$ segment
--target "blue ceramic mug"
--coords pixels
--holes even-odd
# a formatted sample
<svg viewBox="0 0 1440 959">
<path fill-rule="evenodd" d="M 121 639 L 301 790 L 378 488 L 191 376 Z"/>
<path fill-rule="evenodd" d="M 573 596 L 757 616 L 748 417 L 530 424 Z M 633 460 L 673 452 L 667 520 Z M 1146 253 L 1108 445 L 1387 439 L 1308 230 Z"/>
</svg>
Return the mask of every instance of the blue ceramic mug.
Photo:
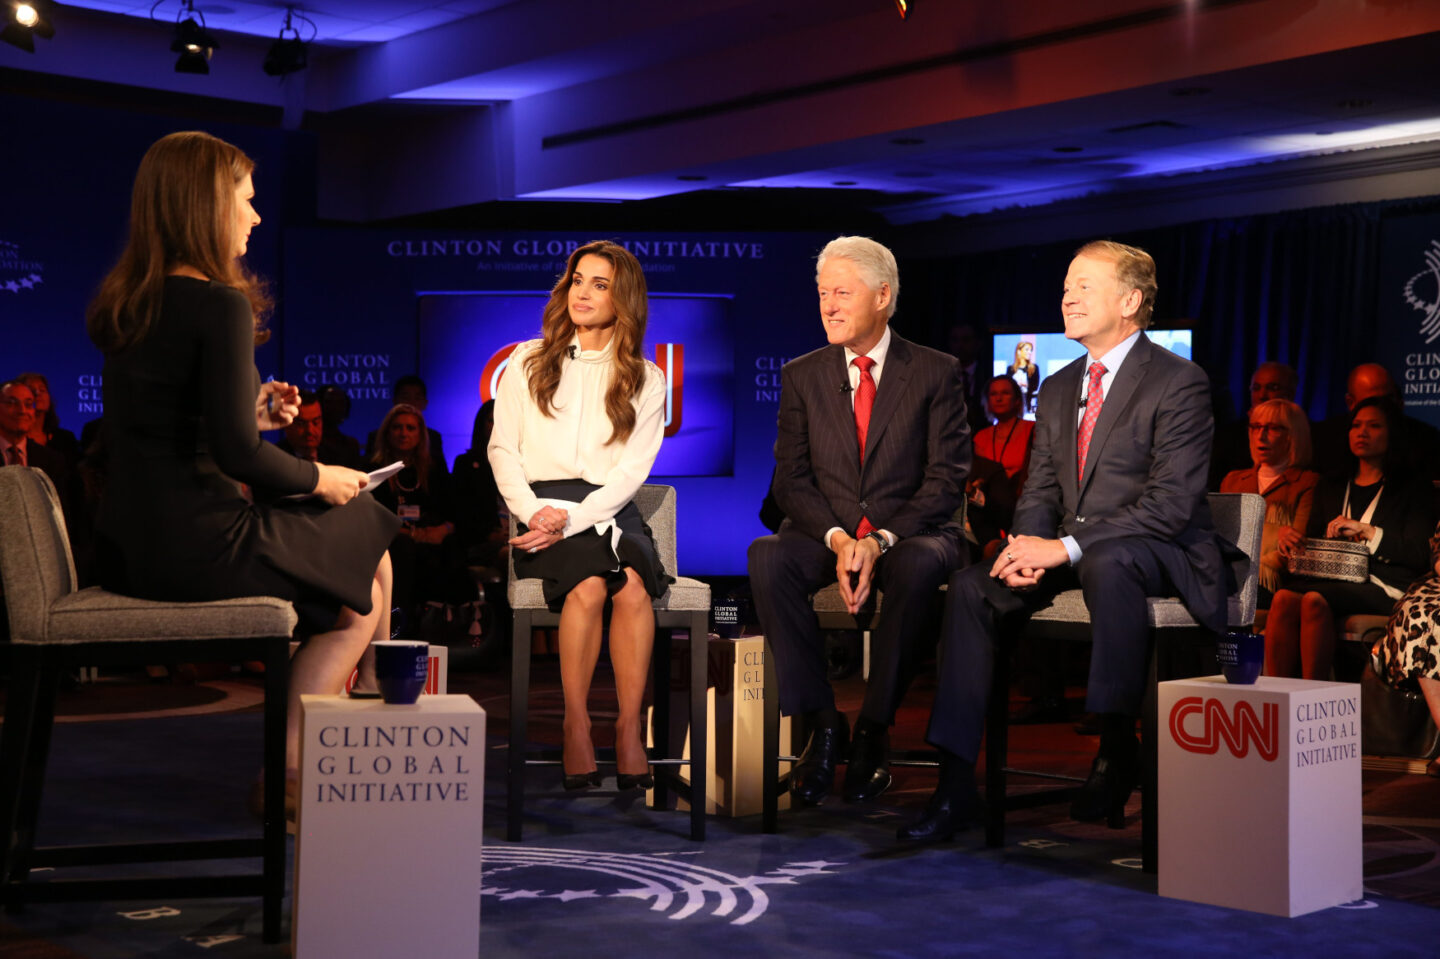
<svg viewBox="0 0 1440 959">
<path fill-rule="evenodd" d="M 1254 684 L 1262 670 L 1264 658 L 1264 635 L 1240 631 L 1232 631 L 1219 638 L 1217 653 L 1222 673 L 1229 684 Z"/>
<path fill-rule="evenodd" d="M 388 704 L 415 704 L 425 685 L 429 664 L 429 644 L 422 641 L 398 640 L 385 640 L 372 643 L 375 652 L 377 681 L 383 701 Z"/>
</svg>

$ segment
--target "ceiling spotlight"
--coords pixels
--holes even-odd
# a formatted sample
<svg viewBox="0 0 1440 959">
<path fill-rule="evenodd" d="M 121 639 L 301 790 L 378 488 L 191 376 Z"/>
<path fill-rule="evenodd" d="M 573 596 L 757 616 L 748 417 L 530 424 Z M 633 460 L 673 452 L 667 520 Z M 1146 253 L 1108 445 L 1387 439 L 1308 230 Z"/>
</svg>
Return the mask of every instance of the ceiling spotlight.
<svg viewBox="0 0 1440 959">
<path fill-rule="evenodd" d="M 210 72 L 209 61 L 220 44 L 205 28 L 204 14 L 195 10 L 193 0 L 185 0 L 185 4 L 177 15 L 177 22 L 170 50 L 179 54 L 175 67 L 175 72 L 206 75 Z"/>
<path fill-rule="evenodd" d="M 0 40 L 31 53 L 35 52 L 34 35 L 47 39 L 54 36 L 53 17 L 54 5 L 48 0 L 28 0 L 28 2 L 15 2 L 5 3 L 6 11 L 4 26 L 0 30 Z"/>
<path fill-rule="evenodd" d="M 913 4 L 913 0 L 895 0 L 895 5 L 901 19 L 906 20 Z"/>
<path fill-rule="evenodd" d="M 302 14 L 291 7 L 286 10 L 285 22 L 280 31 L 279 36 L 269 49 L 265 58 L 263 68 L 265 73 L 272 76 L 284 76 L 305 69 L 308 61 L 308 41 L 302 39 L 298 28 L 292 25 L 292 20 L 298 20 L 308 25 L 311 29 L 311 41 L 315 37 L 317 30 L 316 25 Z"/>
</svg>

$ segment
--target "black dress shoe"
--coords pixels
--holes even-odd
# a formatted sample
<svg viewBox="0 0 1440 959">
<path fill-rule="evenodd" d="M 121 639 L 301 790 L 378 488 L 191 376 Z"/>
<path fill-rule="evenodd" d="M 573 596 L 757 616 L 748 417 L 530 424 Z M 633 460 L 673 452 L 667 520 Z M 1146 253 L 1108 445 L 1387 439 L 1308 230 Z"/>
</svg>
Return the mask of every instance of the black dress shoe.
<svg viewBox="0 0 1440 959">
<path fill-rule="evenodd" d="M 918 819 L 897 829 L 897 840 L 925 843 L 947 842 L 973 822 L 980 819 L 982 804 L 975 790 L 974 771 L 973 764 L 952 759 L 948 762 L 942 758 L 941 777 L 936 789 L 928 801 L 924 812 Z"/>
<path fill-rule="evenodd" d="M 567 791 L 577 791 L 600 786 L 602 782 L 602 775 L 598 769 L 586 773 L 572 774 L 565 774 L 563 780 L 563 788 Z"/>
<path fill-rule="evenodd" d="M 856 725 L 852 741 L 843 790 L 843 798 L 848 802 L 864 802 L 873 800 L 879 796 L 891 785 L 892 779 L 888 766 L 888 728 L 861 719 Z"/>
<path fill-rule="evenodd" d="M 836 724 L 818 728 L 813 732 L 810 741 L 792 773 L 791 794 L 797 802 L 806 805 L 818 805 L 830 792 L 833 787 L 837 764 L 848 750 L 849 730 L 845 717 L 840 715 Z"/>
<path fill-rule="evenodd" d="M 1110 829 L 1124 828 L 1125 806 L 1136 784 L 1138 771 L 1136 758 L 1119 760 L 1101 755 L 1094 760 L 1089 776 L 1072 803 L 1070 814 L 1072 819 L 1083 822 L 1105 820 Z"/>
</svg>

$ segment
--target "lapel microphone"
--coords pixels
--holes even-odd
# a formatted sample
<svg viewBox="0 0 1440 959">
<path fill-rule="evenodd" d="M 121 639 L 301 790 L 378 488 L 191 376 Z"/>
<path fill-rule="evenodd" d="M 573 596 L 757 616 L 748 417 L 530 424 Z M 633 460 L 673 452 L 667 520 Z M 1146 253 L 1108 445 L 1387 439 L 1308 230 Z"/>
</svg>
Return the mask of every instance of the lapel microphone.
<svg viewBox="0 0 1440 959">
<path fill-rule="evenodd" d="M 1081 397 L 1078 402 L 1077 406 L 1082 409 L 1087 406 L 1088 399 L 1088 395 Z"/>
<path fill-rule="evenodd" d="M 838 392 L 843 393 L 847 392 L 851 392 L 853 388 L 847 380 L 839 389 Z"/>
<path fill-rule="evenodd" d="M 578 359 L 580 352 L 579 347 L 573 344 L 567 348 L 567 352 L 570 359 Z"/>
</svg>

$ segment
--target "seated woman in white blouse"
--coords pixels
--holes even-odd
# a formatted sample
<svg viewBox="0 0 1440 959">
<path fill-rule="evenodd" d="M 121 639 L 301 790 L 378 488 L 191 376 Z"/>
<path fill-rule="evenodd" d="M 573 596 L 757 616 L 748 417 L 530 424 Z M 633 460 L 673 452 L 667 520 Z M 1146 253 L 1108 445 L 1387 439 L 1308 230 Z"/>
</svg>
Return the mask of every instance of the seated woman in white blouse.
<svg viewBox="0 0 1440 959">
<path fill-rule="evenodd" d="M 497 392 L 494 430 L 487 448 L 497 485 L 521 532 L 510 541 L 517 576 L 542 578 L 546 602 L 560 614 L 560 664 L 565 705 L 563 769 L 566 790 L 600 785 L 586 702 L 601 644 L 603 609 L 611 599 L 610 652 L 617 686 L 618 714 L 615 728 L 617 783 L 622 790 L 653 785 L 639 719 L 654 635 L 653 597 L 661 596 L 671 579 L 661 567 L 651 534 L 631 500 L 646 479 L 658 453 L 663 431 L 664 376 L 641 352 L 647 317 L 646 283 L 638 261 L 623 247 L 602 240 L 575 249 L 542 314 L 542 338 L 521 343 L 512 353 Z"/>
</svg>

